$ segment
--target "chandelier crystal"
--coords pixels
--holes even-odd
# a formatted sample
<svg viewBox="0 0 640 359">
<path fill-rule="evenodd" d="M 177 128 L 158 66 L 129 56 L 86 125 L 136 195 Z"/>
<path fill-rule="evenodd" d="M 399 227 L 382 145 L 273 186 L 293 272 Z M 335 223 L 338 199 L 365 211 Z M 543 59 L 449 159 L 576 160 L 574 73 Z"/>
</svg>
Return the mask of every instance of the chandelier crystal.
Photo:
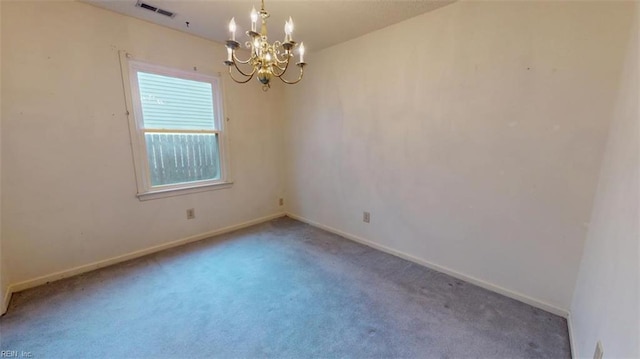
<svg viewBox="0 0 640 359">
<path fill-rule="evenodd" d="M 296 84 L 302 79 L 305 65 L 304 58 L 305 46 L 302 42 L 298 45 L 292 38 L 293 22 L 290 16 L 284 27 L 285 35 L 283 42 L 275 41 L 270 45 L 267 36 L 267 19 L 271 15 L 264 9 L 264 0 L 262 0 L 261 10 L 258 12 L 253 8 L 250 15 L 251 21 L 251 30 L 246 32 L 250 40 L 245 42 L 246 48 L 250 50 L 250 57 L 246 60 L 240 60 L 236 55 L 236 50 L 240 47 L 240 43 L 236 40 L 236 25 L 234 17 L 229 23 L 230 39 L 226 41 L 227 59 L 224 63 L 228 66 L 230 76 L 236 83 L 248 83 L 255 75 L 266 92 L 270 87 L 270 81 L 275 77 L 287 84 Z M 289 64 L 294 56 L 293 50 L 298 48 L 299 60 L 296 64 L 300 70 L 298 78 L 290 81 L 283 77 L 289 68 Z M 261 19 L 261 30 L 257 32 L 258 17 Z M 241 78 L 236 78 L 231 68 L 235 68 L 236 72 L 240 74 Z M 242 67 L 249 68 L 243 70 Z"/>
</svg>

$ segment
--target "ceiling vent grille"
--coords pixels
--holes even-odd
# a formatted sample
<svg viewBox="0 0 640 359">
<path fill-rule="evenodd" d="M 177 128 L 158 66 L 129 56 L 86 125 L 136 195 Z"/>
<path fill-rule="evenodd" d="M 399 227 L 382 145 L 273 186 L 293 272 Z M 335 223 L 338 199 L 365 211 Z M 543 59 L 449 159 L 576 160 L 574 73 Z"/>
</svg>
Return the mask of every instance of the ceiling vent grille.
<svg viewBox="0 0 640 359">
<path fill-rule="evenodd" d="M 171 18 L 174 18 L 176 14 L 170 11 L 162 9 L 141 1 L 142 0 L 138 0 L 135 7 L 139 7 Z"/>
</svg>

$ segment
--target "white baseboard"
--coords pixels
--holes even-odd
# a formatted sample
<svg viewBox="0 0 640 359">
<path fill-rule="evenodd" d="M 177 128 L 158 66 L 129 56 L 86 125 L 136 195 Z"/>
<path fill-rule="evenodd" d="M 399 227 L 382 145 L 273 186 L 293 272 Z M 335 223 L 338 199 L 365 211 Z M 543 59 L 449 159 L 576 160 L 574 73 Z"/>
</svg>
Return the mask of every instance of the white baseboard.
<svg viewBox="0 0 640 359">
<path fill-rule="evenodd" d="M 572 323 L 572 316 L 569 314 L 568 318 L 567 316 L 567 321 L 569 336 L 570 345 L 571 353 L 572 358 L 576 359 L 580 357 L 577 351 L 576 344 L 575 346 L 576 341 L 575 340 L 575 335 Z"/>
<path fill-rule="evenodd" d="M 11 298 L 12 292 L 11 292 L 9 287 L 8 287 L 5 292 L 5 295 L 3 299 L 2 297 L 2 301 L 0 311 L 0 315 L 4 315 L 6 312 L 8 308 Z"/>
<path fill-rule="evenodd" d="M 287 212 L 286 216 L 300 221 L 346 238 L 363 244 L 376 249 L 416 263 L 451 276 L 465 281 L 486 289 L 506 296 L 546 311 L 563 317 L 567 318 L 569 314 L 567 310 L 559 308 L 555 306 L 519 293 L 462 273 L 456 271 L 428 261 L 405 253 L 360 237 L 313 221 L 293 213 Z"/>
<path fill-rule="evenodd" d="M 7 289 L 2 305 L 0 314 L 6 313 L 12 293 L 17 292 L 51 282 L 122 262 L 181 245 L 237 230 L 287 215 L 292 218 L 382 251 L 416 263 L 495 292 L 563 317 L 568 318 L 568 324 L 573 356 L 578 357 L 574 351 L 571 323 L 568 311 L 544 302 L 459 272 L 371 241 L 310 220 L 301 216 L 289 212 L 285 213 L 278 213 L 219 229 L 214 230 L 145 249 L 65 270 L 12 284 Z"/>
<path fill-rule="evenodd" d="M 285 216 L 284 212 L 274 214 L 238 224 L 187 237 L 174 241 L 170 242 L 118 256 L 69 269 L 38 277 L 9 285 L 4 299 L 2 315 L 7 310 L 12 293 L 14 293 L 44 284 L 80 274 L 104 267 L 140 257 L 167 249 L 230 232 L 281 217 Z"/>
</svg>

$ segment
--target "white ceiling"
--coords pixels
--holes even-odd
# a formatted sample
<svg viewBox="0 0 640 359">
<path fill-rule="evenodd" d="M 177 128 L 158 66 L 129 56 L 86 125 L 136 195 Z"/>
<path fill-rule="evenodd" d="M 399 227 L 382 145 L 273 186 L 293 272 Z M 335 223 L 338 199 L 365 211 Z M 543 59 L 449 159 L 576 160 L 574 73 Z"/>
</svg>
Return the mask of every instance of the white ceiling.
<svg viewBox="0 0 640 359">
<path fill-rule="evenodd" d="M 455 0 L 319 0 L 275 1 L 265 0 L 265 8 L 272 15 L 267 22 L 271 40 L 279 39 L 284 36 L 284 22 L 290 15 L 295 22 L 293 38 L 297 42 L 304 41 L 306 48 L 311 51 L 318 50 L 343 42 L 449 4 Z M 188 0 L 142 0 L 147 4 L 176 13 L 176 17 L 170 18 L 136 6 L 136 0 L 80 0 L 86 3 L 189 33 L 222 43 L 229 38 L 228 22 L 234 16 L 238 25 L 237 40 L 244 40 L 244 33 L 250 25 L 249 13 L 253 5 L 259 10 L 261 1 L 231 0 L 222 1 Z M 190 23 L 187 28 L 186 21 Z"/>
</svg>

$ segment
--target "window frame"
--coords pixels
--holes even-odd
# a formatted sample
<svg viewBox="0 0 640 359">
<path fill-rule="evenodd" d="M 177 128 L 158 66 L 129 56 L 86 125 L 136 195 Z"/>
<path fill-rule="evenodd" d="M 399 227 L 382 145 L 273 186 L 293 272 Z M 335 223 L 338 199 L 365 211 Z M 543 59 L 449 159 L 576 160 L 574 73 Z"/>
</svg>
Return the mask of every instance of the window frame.
<svg viewBox="0 0 640 359">
<path fill-rule="evenodd" d="M 132 149 L 137 186 L 137 197 L 141 200 L 154 199 L 231 187 L 230 172 L 228 164 L 227 137 L 225 107 L 223 83 L 220 74 L 213 75 L 183 70 L 133 59 L 131 55 L 126 53 L 121 53 L 121 62 L 126 99 Z M 211 83 L 212 89 L 212 102 L 214 110 L 214 130 L 191 131 L 187 130 L 164 131 L 164 132 L 193 133 L 217 133 L 219 169 L 220 173 L 219 179 L 195 181 L 172 184 L 152 186 L 151 174 L 145 136 L 146 132 L 157 133 L 162 131 L 145 129 L 137 72 L 142 72 L 194 81 Z"/>
</svg>

